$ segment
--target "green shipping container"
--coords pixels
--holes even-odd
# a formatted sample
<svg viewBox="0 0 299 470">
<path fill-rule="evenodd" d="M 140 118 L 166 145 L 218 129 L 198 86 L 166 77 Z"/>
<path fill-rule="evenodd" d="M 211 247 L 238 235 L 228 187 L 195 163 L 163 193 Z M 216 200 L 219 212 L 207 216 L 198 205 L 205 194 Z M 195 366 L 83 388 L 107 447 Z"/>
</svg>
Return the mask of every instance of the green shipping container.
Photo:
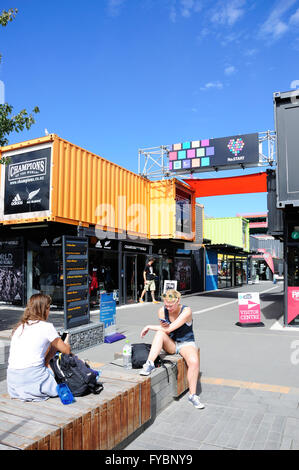
<svg viewBox="0 0 299 470">
<path fill-rule="evenodd" d="M 224 218 L 205 218 L 204 223 L 204 238 L 211 240 L 211 244 L 226 244 L 242 248 L 246 251 L 249 251 L 249 221 L 242 217 L 228 217 Z"/>
</svg>

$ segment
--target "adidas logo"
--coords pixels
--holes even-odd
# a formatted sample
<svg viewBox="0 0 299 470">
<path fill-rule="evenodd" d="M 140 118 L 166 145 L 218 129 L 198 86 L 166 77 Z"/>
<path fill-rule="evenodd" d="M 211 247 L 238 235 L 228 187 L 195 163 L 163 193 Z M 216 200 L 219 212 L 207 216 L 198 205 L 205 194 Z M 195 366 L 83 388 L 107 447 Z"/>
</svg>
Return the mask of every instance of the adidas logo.
<svg viewBox="0 0 299 470">
<path fill-rule="evenodd" d="M 11 206 L 22 205 L 23 203 L 23 201 L 21 199 L 19 194 L 16 194 L 16 195 L 12 201 L 11 204 Z"/>
</svg>

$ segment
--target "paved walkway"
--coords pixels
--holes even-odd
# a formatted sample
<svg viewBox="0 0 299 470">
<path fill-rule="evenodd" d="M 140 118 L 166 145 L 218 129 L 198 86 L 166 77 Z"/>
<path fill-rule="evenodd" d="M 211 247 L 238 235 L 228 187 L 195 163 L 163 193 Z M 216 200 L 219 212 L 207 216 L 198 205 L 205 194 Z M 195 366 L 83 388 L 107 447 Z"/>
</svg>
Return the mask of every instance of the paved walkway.
<svg viewBox="0 0 299 470">
<path fill-rule="evenodd" d="M 187 399 L 187 394 L 182 396 L 165 409 L 143 433 L 127 446 L 126 450 L 141 450 L 250 449 L 267 449 L 271 450 L 284 449 L 299 450 L 299 328 L 283 328 L 283 284 L 274 285 L 270 282 L 265 281 L 260 284 L 184 297 L 183 301 L 193 309 L 195 335 L 201 349 L 201 376 L 199 384 L 201 399 L 206 406 L 203 410 L 194 409 Z M 133 342 L 140 342 L 140 331 L 145 324 L 157 323 L 157 305 L 148 304 L 138 305 L 117 308 L 117 329 Z M 263 327 L 241 328 L 235 324 L 238 322 L 238 304 L 237 295 L 239 291 L 246 292 L 258 291 L 260 293 Z M 115 352 L 121 352 L 124 340 L 111 344 L 105 344 L 80 352 L 79 356 L 101 364 L 113 360 Z M 10 329 L 22 311 L 0 309 L 0 338 L 8 337 Z M 63 326 L 63 314 L 51 312 L 50 320 L 58 327 Z M 94 312 L 91 316 L 92 321 L 98 321 L 98 312 Z M 150 342 L 153 336 L 151 332 L 145 338 L 146 342 Z M 6 389 L 4 380 L 0 385 L 0 391 Z"/>
</svg>

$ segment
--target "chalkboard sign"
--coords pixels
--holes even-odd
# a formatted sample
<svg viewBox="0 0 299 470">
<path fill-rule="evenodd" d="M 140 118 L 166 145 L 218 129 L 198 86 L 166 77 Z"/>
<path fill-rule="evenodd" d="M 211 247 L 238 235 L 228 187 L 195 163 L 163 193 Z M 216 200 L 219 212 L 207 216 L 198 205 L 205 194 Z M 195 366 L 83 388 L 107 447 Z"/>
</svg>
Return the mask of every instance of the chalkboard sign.
<svg viewBox="0 0 299 470">
<path fill-rule="evenodd" d="M 84 238 L 68 236 L 63 236 L 63 270 L 64 292 L 64 325 L 66 329 L 89 323 L 90 319 L 89 300 L 89 283 L 88 260 L 88 239 Z"/>
</svg>

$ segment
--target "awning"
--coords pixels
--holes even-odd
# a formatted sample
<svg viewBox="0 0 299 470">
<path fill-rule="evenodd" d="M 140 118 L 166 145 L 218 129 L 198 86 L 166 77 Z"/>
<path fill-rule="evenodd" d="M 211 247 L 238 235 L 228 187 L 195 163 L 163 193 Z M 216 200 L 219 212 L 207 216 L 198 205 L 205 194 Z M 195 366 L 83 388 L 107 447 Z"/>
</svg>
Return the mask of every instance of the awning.
<svg viewBox="0 0 299 470">
<path fill-rule="evenodd" d="M 267 172 L 259 172 L 261 173 L 254 174 L 231 177 L 221 178 L 199 179 L 192 178 L 182 180 L 186 183 L 189 184 L 191 188 L 195 190 L 195 197 L 204 197 L 222 195 L 250 193 L 267 192 Z"/>
</svg>

